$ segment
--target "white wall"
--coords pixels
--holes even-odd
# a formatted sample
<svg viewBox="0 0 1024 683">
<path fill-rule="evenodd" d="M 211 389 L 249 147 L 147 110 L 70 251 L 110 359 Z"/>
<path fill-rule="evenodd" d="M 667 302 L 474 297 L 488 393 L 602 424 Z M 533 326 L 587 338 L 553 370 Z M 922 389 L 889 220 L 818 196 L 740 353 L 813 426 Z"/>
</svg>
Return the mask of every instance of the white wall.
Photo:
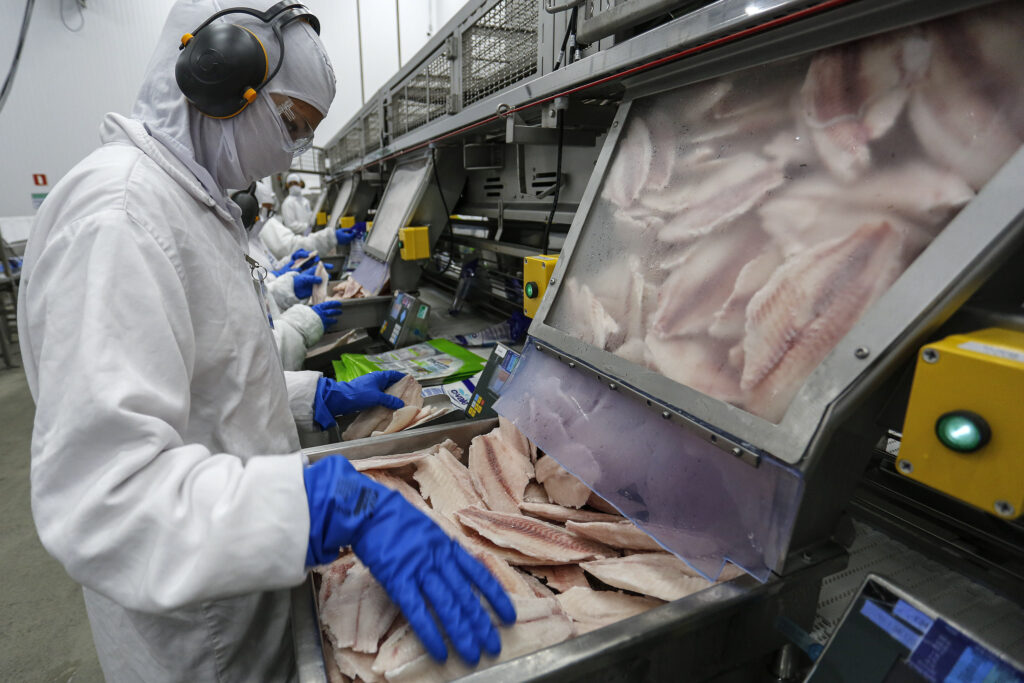
<svg viewBox="0 0 1024 683">
<path fill-rule="evenodd" d="M 98 145 L 98 125 L 107 111 L 129 112 L 155 41 L 173 0 L 88 0 L 83 30 L 74 34 L 61 25 L 60 6 L 64 4 L 69 25 L 76 27 L 79 19 L 72 0 L 37 0 L 19 69 L 11 94 L 0 116 L 0 217 L 33 213 L 31 194 L 49 189 L 33 186 L 32 174 L 46 173 L 51 188 L 71 167 Z M 338 77 L 338 95 L 317 133 L 316 144 L 326 144 L 362 105 L 359 68 L 362 61 L 366 97 L 372 95 L 398 68 L 398 39 L 401 35 L 401 55 L 404 63 L 463 6 L 463 0 L 397 0 L 401 26 L 396 26 L 396 0 L 307 0 L 306 4 L 321 19 L 323 39 Z M 14 51 L 24 7 L 22 0 L 0 0 L 0 79 L 6 74 Z M 360 61 L 356 13 L 358 1 L 362 31 L 362 57 Z"/>
</svg>

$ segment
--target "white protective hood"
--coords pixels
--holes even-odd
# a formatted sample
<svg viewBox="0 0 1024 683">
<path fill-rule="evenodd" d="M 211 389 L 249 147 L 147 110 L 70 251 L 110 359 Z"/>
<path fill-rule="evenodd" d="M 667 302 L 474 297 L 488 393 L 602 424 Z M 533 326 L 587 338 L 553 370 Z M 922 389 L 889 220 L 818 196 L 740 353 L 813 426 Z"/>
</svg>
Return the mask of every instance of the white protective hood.
<svg viewBox="0 0 1024 683">
<path fill-rule="evenodd" d="M 236 116 L 228 119 L 214 119 L 203 114 L 187 102 L 175 81 L 174 68 L 182 35 L 193 30 L 215 12 L 231 7 L 244 6 L 266 11 L 276 0 L 180 0 L 171 8 L 130 116 L 142 122 L 150 134 L 162 143 L 193 172 L 210 194 L 226 203 L 226 187 L 247 187 L 254 180 L 289 169 L 291 154 L 281 145 L 267 143 L 282 137 L 269 92 L 275 92 L 302 100 L 326 115 L 335 94 L 336 84 L 332 66 L 319 38 L 307 23 L 299 21 L 287 25 L 282 32 L 288 57 L 275 77 L 261 90 L 257 99 Z M 280 57 L 280 48 L 270 26 L 249 15 L 237 13 L 224 16 L 216 21 L 237 24 L 253 32 L 264 45 L 272 72 Z"/>
</svg>

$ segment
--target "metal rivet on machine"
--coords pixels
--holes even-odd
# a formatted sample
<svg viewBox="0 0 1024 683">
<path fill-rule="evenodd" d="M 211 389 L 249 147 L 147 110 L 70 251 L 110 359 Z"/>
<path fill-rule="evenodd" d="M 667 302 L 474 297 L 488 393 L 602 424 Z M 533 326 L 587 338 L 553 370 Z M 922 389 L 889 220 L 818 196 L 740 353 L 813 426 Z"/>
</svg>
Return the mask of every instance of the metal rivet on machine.
<svg viewBox="0 0 1024 683">
<path fill-rule="evenodd" d="M 939 358 L 939 353 L 935 349 L 929 348 L 925 348 L 922 353 L 922 360 L 927 363 L 931 364 L 937 362 Z"/>
<path fill-rule="evenodd" d="M 907 460 L 903 459 L 899 460 L 897 466 L 900 471 L 905 474 L 913 473 L 913 466 L 911 462 Z"/>
<path fill-rule="evenodd" d="M 1005 517 L 1012 517 L 1015 513 L 1015 509 L 1013 505 L 1006 501 L 1002 500 L 997 500 L 994 504 L 994 508 L 999 515 Z"/>
<path fill-rule="evenodd" d="M 856 358 L 861 359 L 867 358 L 870 354 L 869 348 L 865 346 L 860 346 L 855 349 L 854 354 Z"/>
</svg>

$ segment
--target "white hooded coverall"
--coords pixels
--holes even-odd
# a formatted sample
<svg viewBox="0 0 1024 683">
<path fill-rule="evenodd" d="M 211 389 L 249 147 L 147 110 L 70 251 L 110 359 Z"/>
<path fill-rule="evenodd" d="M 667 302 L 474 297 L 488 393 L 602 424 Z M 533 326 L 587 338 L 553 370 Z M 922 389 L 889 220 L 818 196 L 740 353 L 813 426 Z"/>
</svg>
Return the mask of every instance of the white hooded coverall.
<svg viewBox="0 0 1024 683">
<path fill-rule="evenodd" d="M 302 236 L 309 233 L 313 216 L 312 208 L 307 198 L 302 195 L 300 186 L 295 185 L 288 187 L 288 194 L 281 202 L 281 218 L 285 226 L 291 230 L 294 234 Z"/>
<path fill-rule="evenodd" d="M 289 154 L 265 148 L 276 132 L 264 91 L 240 116 L 220 122 L 203 116 L 185 102 L 172 75 L 180 36 L 226 5 L 220 1 L 180 1 L 171 10 L 130 118 L 109 113 L 100 128 L 103 145 L 72 169 L 55 187 L 39 211 L 26 251 L 19 301 L 19 335 L 28 383 L 37 406 L 32 443 L 32 510 L 41 541 L 82 587 L 101 665 L 108 681 L 286 681 L 295 677 L 289 618 L 289 588 L 303 581 L 309 522 L 296 423 L 310 427 L 318 373 L 283 373 L 264 310 L 245 260 L 246 234 L 224 188 L 242 186 L 287 166 Z M 303 99 L 325 114 L 334 95 L 334 74 L 318 40 L 306 24 L 293 23 L 283 30 L 289 60 L 268 87 Z M 222 19 L 247 26 L 259 36 L 274 64 L 279 48 L 264 25 L 236 14 Z M 251 4 L 265 10 L 274 0 L 253 0 Z M 256 134 L 264 147 L 242 146 Z"/>
</svg>

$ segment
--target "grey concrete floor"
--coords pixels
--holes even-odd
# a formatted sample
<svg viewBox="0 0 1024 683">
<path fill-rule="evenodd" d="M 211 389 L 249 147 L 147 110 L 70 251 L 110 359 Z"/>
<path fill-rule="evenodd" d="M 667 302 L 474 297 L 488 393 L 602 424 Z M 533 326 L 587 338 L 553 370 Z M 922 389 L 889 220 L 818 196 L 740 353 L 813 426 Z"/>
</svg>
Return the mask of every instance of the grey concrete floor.
<svg viewBox="0 0 1024 683">
<path fill-rule="evenodd" d="M 80 587 L 68 577 L 64 570 L 43 548 L 37 536 L 31 515 L 29 479 L 30 461 L 30 441 L 34 408 L 23 371 L 16 369 L 0 369 L 0 583 L 0 682 L 90 683 L 103 681 L 92 640 Z"/>
</svg>

